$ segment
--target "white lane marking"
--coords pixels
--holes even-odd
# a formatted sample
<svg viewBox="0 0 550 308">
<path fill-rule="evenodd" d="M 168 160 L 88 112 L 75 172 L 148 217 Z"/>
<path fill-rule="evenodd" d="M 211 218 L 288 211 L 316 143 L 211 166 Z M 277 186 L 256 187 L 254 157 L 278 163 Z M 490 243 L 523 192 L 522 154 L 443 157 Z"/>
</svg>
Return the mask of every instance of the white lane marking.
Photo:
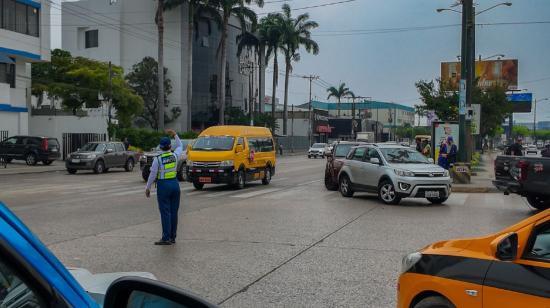
<svg viewBox="0 0 550 308">
<path fill-rule="evenodd" d="M 283 181 L 289 179 L 285 177 L 282 178 L 275 178 L 270 181 L 273 182 L 278 182 Z"/>
<path fill-rule="evenodd" d="M 272 188 L 270 189 L 265 189 L 257 191 L 235 195 L 231 196 L 233 198 L 248 198 L 260 195 L 265 194 L 272 192 L 278 191 L 284 189 L 282 188 Z"/>
</svg>

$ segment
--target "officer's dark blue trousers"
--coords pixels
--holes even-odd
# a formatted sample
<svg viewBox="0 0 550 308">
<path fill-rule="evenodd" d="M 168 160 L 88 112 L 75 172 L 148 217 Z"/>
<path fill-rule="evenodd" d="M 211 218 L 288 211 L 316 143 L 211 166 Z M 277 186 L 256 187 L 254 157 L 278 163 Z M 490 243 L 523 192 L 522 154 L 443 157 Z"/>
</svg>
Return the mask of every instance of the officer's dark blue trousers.
<svg viewBox="0 0 550 308">
<path fill-rule="evenodd" d="M 161 180 L 163 179 L 157 181 L 157 199 L 161 216 L 162 230 L 162 240 L 165 241 L 175 240 L 177 231 L 178 219 L 178 213 L 180 202 L 180 187 L 177 179 Z"/>
</svg>

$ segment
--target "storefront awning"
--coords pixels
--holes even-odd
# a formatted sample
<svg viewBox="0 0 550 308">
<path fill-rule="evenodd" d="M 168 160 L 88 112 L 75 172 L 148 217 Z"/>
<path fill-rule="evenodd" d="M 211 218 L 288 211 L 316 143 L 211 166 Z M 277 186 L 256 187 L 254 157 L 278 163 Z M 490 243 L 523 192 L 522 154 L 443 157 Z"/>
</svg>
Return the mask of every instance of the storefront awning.
<svg viewBox="0 0 550 308">
<path fill-rule="evenodd" d="M 328 125 L 318 125 L 316 128 L 317 133 L 330 133 L 332 132 L 332 128 Z"/>
<path fill-rule="evenodd" d="M 11 59 L 8 55 L 2 52 L 0 52 L 0 63 L 4 63 L 13 64 L 15 63 L 15 61 Z"/>
</svg>

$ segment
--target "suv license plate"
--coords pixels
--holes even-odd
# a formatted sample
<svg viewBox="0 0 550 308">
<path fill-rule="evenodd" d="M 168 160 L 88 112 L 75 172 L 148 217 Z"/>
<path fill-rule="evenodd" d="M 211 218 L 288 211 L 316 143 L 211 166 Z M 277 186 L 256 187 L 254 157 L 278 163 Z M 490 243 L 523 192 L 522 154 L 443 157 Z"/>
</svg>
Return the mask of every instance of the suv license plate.
<svg viewBox="0 0 550 308">
<path fill-rule="evenodd" d="M 80 163 L 80 159 L 72 159 L 71 162 L 74 163 Z"/>
<path fill-rule="evenodd" d="M 428 198 L 439 198 L 440 196 L 440 195 L 439 191 L 426 191 L 425 193 L 425 197 Z"/>
<path fill-rule="evenodd" d="M 202 183 L 211 183 L 212 179 L 211 181 L 211 177 L 199 177 L 199 182 Z"/>
</svg>

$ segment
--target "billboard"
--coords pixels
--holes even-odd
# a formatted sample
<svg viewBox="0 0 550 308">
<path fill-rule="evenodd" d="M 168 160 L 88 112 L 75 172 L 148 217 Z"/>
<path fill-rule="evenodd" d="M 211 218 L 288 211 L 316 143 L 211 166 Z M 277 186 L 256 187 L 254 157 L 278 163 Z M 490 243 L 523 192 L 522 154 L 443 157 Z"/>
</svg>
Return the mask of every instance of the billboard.
<svg viewBox="0 0 550 308">
<path fill-rule="evenodd" d="M 459 144 L 459 124 L 456 122 L 432 122 L 432 137 L 433 135 L 432 143 L 432 147 L 434 155 L 434 160 L 437 162 L 439 155 L 440 148 L 441 144 L 447 140 L 448 136 L 452 136 L 454 144 L 456 144 L 458 152 L 460 149 L 458 148 Z"/>
<path fill-rule="evenodd" d="M 478 85 L 482 88 L 486 89 L 494 85 L 507 85 L 508 89 L 517 89 L 518 83 L 518 59 L 507 59 L 503 60 L 497 60 L 475 61 L 475 74 L 478 79 Z M 458 91 L 461 75 L 461 62 L 441 62 L 441 79 L 450 83 L 452 90 Z"/>
<path fill-rule="evenodd" d="M 514 113 L 529 113 L 531 112 L 532 100 L 532 93 L 516 93 L 514 94 L 509 94 L 507 95 L 507 99 L 511 104 L 512 102 L 513 109 L 512 109 Z"/>
</svg>

